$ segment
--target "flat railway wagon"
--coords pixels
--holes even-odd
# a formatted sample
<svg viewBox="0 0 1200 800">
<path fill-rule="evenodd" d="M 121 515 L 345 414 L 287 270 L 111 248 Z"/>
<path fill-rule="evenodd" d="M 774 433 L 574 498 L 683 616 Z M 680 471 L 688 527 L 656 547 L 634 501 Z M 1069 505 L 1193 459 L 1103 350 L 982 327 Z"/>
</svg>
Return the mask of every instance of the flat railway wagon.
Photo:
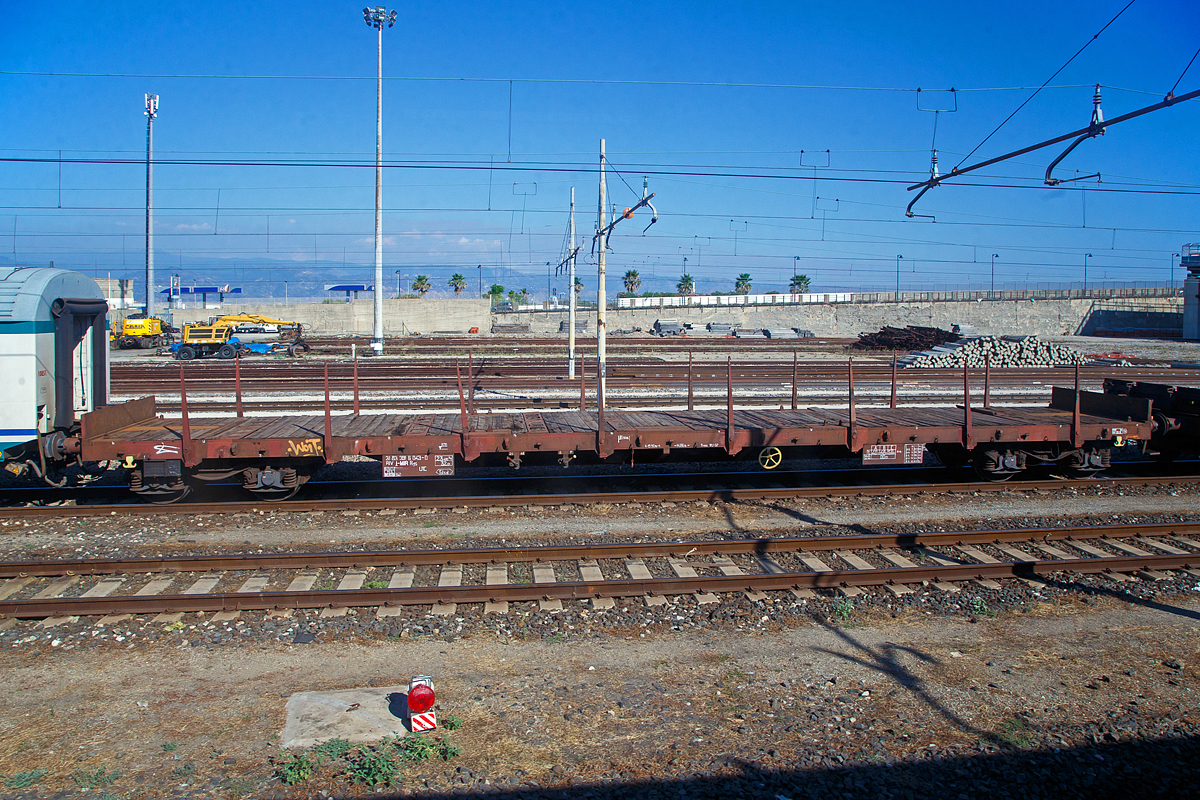
<svg viewBox="0 0 1200 800">
<path fill-rule="evenodd" d="M 947 465 L 973 465 L 984 478 L 1002 480 L 1040 462 L 1053 462 L 1072 472 L 1089 475 L 1107 467 L 1113 448 L 1137 441 L 1169 454 L 1200 449 L 1197 390 L 1146 384 L 1114 384 L 1104 393 L 1080 391 L 1078 370 L 1073 388 L 1054 387 L 1050 407 L 992 407 L 985 386 L 981 405 L 972 400 L 970 373 L 964 369 L 963 404 L 953 407 L 894 407 L 862 407 L 854 401 L 853 364 L 847 364 L 846 408 L 735 409 L 731 364 L 725 408 L 689 411 L 608 410 L 600 393 L 594 410 L 477 414 L 464 394 L 459 377 L 459 414 L 331 414 L 327 366 L 323 415 L 192 417 L 187 410 L 186 369 L 180 364 L 180 418 L 161 417 L 154 396 L 108 406 L 107 306 L 94 281 L 76 273 L 41 268 L 15 271 L 0 278 L 0 354 L 8 381 L 0 395 L 0 443 L 7 471 L 33 474 L 57 487 L 66 481 L 64 467 L 76 465 L 93 476 L 115 462 L 126 468 L 131 491 L 164 503 L 183 497 L 194 484 L 241 477 L 243 487 L 266 499 L 283 499 L 296 492 L 320 467 L 355 455 L 381 460 L 384 478 L 444 477 L 465 463 L 557 463 L 566 468 L 578 460 L 635 463 L 670 458 L 687 461 L 754 457 L 765 470 L 803 454 L 860 456 L 865 465 L 920 463 L 928 450 Z"/>
<path fill-rule="evenodd" d="M 327 379 L 324 415 L 255 417 L 188 417 L 184 377 L 181 369 L 182 418 L 159 417 L 153 396 L 93 411 L 83 416 L 78 446 L 85 461 L 119 461 L 129 469 L 131 490 L 163 502 L 184 496 L 192 483 L 241 477 L 244 488 L 267 497 L 289 497 L 321 467 L 351 455 L 381 460 L 384 478 L 449 476 L 461 463 L 506 461 L 514 469 L 529 461 L 570 466 L 575 460 L 633 463 L 664 459 L 756 458 L 765 470 L 778 466 L 785 457 L 833 453 L 860 456 L 865 465 L 921 463 L 927 449 L 949 466 L 973 465 L 985 479 L 1004 480 L 1038 462 L 1056 462 L 1074 474 L 1095 474 L 1109 465 L 1112 447 L 1149 439 L 1155 427 L 1152 399 L 1056 387 L 1049 407 L 992 407 L 971 402 L 969 373 L 964 371 L 964 404 L 958 407 L 856 408 L 851 367 L 849 404 L 846 409 L 735 410 L 731 380 L 725 409 L 662 411 L 567 410 L 500 414 L 472 414 L 460 390 L 459 414 L 331 414 Z"/>
</svg>

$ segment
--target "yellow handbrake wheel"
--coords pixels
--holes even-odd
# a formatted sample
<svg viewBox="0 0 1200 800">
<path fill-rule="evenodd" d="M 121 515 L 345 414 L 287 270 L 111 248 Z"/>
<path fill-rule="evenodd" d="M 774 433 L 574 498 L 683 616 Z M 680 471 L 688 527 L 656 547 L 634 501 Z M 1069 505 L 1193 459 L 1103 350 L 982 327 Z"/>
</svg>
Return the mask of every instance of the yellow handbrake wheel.
<svg viewBox="0 0 1200 800">
<path fill-rule="evenodd" d="M 758 462 L 764 470 L 771 470 L 779 466 L 784 458 L 782 452 L 779 447 L 770 446 L 762 449 L 758 456 Z"/>
</svg>

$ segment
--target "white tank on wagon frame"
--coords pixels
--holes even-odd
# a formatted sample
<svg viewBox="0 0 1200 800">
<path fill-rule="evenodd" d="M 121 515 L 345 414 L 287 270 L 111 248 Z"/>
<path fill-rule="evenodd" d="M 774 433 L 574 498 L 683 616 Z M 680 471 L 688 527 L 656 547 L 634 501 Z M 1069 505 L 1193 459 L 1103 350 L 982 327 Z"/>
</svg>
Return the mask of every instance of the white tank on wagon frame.
<svg viewBox="0 0 1200 800">
<path fill-rule="evenodd" d="M 55 268 L 17 268 L 0 277 L 0 449 L 7 459 L 37 459 L 39 441 L 44 459 L 59 461 L 68 455 L 62 449 L 63 435 L 75 427 L 81 414 L 106 405 L 109 390 L 107 304 L 95 280 L 79 273 Z"/>
</svg>

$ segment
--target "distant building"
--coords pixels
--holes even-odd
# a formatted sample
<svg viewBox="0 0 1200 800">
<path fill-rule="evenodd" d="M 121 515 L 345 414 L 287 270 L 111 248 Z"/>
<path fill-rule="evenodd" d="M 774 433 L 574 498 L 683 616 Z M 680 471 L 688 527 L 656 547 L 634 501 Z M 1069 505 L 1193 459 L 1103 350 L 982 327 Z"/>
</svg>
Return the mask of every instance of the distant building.
<svg viewBox="0 0 1200 800">
<path fill-rule="evenodd" d="M 96 281 L 110 309 L 121 310 L 144 306 L 144 303 L 135 305 L 134 296 L 134 279 L 123 279 L 97 278 Z"/>
</svg>

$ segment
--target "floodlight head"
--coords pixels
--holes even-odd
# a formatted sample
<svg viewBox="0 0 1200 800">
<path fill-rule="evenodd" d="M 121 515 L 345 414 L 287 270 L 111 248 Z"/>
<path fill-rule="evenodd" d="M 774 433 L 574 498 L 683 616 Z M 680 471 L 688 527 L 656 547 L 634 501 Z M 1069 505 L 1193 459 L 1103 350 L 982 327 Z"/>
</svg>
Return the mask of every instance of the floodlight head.
<svg viewBox="0 0 1200 800">
<path fill-rule="evenodd" d="M 388 28 L 394 25 L 397 17 L 397 13 L 394 9 L 390 14 L 388 18 Z"/>
</svg>

